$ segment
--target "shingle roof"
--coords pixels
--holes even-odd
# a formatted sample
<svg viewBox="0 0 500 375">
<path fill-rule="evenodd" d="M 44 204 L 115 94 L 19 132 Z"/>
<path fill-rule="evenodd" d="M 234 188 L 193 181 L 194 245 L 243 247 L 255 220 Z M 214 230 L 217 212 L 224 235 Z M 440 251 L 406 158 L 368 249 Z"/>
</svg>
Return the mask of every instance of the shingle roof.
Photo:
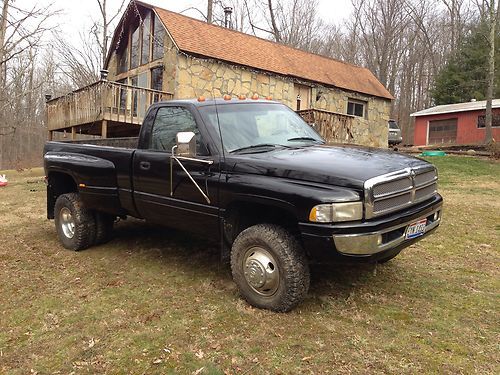
<svg viewBox="0 0 500 375">
<path fill-rule="evenodd" d="M 416 117 L 430 115 L 451 113 L 460 112 L 472 111 L 479 110 L 484 110 L 486 107 L 486 101 L 472 101 L 470 102 L 460 103 L 436 106 L 419 111 L 411 114 L 410 117 Z M 492 104 L 492 108 L 500 108 L 500 99 L 493 99 Z"/>
<path fill-rule="evenodd" d="M 155 10 L 179 49 L 188 54 L 207 57 L 278 74 L 320 83 L 352 91 L 389 99 L 394 99 L 389 92 L 368 69 L 360 67 L 322 56 L 310 53 L 260 38 L 211 24 L 154 6 L 140 2 L 142 4 Z"/>
</svg>

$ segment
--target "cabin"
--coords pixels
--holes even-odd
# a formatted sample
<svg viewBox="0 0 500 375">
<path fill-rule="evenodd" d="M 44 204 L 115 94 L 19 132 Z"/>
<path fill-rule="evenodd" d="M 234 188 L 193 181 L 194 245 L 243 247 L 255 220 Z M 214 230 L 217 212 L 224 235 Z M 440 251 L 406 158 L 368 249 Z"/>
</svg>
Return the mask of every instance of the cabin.
<svg viewBox="0 0 500 375">
<path fill-rule="evenodd" d="M 387 125 L 389 118 L 392 96 L 368 69 L 307 52 L 182 15 L 139 1 L 131 0 L 113 35 L 102 80 L 61 97 L 47 100 L 47 122 L 50 140 L 56 131 L 71 134 L 71 139 L 75 139 L 77 134 L 87 134 L 105 138 L 137 136 L 143 119 L 149 105 L 162 100 L 204 97 L 208 98 L 229 95 L 235 98 L 258 96 L 263 98 L 270 97 L 287 105 L 297 112 L 329 141 L 359 144 L 380 147 L 387 147 Z"/>
<path fill-rule="evenodd" d="M 486 135 L 485 136 L 486 101 L 473 101 L 469 102 L 435 106 L 410 114 L 415 119 L 414 134 L 414 144 L 418 146 L 433 145 L 471 145 L 484 143 Z M 492 137 L 497 140 L 500 139 L 500 99 L 494 99 L 492 102 L 492 109 L 493 113 L 492 122 Z"/>
</svg>

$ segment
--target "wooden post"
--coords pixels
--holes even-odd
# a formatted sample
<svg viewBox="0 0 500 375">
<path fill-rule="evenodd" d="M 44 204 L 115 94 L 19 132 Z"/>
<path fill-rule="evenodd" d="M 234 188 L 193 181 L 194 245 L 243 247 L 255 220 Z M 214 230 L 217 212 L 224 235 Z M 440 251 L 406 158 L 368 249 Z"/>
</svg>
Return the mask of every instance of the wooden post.
<svg viewBox="0 0 500 375">
<path fill-rule="evenodd" d="M 107 120 L 103 120 L 102 123 L 101 134 L 101 138 L 107 138 Z"/>
<path fill-rule="evenodd" d="M 73 126 L 71 128 L 71 139 L 74 140 L 76 139 L 76 128 L 77 127 Z"/>
<path fill-rule="evenodd" d="M 48 141 L 52 141 L 53 139 L 53 131 L 48 131 Z"/>
</svg>

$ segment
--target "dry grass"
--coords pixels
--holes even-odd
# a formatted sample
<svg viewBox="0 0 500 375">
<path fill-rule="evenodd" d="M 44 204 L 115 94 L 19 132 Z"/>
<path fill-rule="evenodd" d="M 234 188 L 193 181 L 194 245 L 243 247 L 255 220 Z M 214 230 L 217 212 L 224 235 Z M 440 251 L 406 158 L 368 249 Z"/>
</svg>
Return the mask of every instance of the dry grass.
<svg viewBox="0 0 500 375">
<path fill-rule="evenodd" d="M 77 253 L 65 250 L 57 242 L 53 222 L 45 219 L 45 190 L 39 169 L 28 172 L 7 172 L 11 184 L 0 192 L 0 373 L 25 374 L 31 371 L 41 374 L 58 373 L 191 373 L 208 374 L 231 373 L 450 373 L 499 373 L 499 300 L 500 164 L 468 158 L 447 157 L 435 159 L 440 171 L 442 192 L 446 200 L 444 223 L 436 234 L 413 246 L 386 265 L 350 267 L 320 267 L 313 269 L 313 282 L 307 300 L 290 314 L 276 314 L 251 308 L 238 297 L 227 266 L 219 264 L 217 246 L 193 239 L 187 234 L 156 228 L 134 220 L 118 223 L 114 240 L 108 244 Z"/>
</svg>

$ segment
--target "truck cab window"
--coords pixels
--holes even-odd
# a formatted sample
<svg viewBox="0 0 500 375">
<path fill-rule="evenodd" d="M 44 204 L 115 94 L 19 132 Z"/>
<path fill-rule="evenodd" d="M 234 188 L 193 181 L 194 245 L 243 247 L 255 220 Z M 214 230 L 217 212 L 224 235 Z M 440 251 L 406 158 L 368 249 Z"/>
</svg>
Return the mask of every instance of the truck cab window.
<svg viewBox="0 0 500 375">
<path fill-rule="evenodd" d="M 171 152 L 172 148 L 176 143 L 176 136 L 178 132 L 193 132 L 196 134 L 197 146 L 197 152 L 201 155 L 207 155 L 208 153 L 205 147 L 201 145 L 201 135 L 197 126 L 194 118 L 187 108 L 177 107 L 162 107 L 159 108 L 154 121 L 151 134 L 150 149 Z"/>
</svg>

